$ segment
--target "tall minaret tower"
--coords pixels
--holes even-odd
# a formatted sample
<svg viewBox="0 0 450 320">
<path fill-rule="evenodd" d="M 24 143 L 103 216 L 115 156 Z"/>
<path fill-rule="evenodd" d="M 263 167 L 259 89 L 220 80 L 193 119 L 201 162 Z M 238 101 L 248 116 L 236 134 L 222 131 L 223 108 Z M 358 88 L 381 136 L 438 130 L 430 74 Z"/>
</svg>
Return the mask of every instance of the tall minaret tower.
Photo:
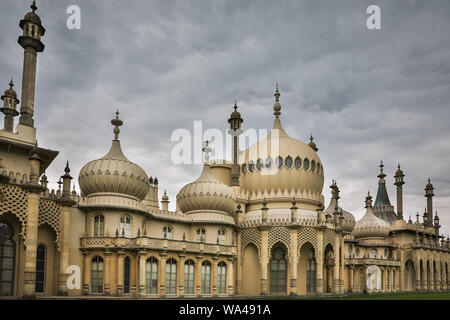
<svg viewBox="0 0 450 320">
<path fill-rule="evenodd" d="M 231 114 L 230 118 L 227 122 L 230 124 L 230 128 L 228 132 L 232 137 L 232 158 L 231 181 L 231 186 L 239 186 L 239 182 L 240 168 L 238 161 L 239 151 L 239 135 L 242 134 L 241 124 L 244 123 L 240 113 L 237 110 L 237 104 L 235 100 L 234 110 Z"/>
<path fill-rule="evenodd" d="M 435 194 L 434 193 L 434 188 L 433 183 L 432 185 L 429 178 L 425 190 L 425 196 L 427 199 L 427 217 L 426 226 L 428 227 L 432 227 L 433 225 L 433 199 L 432 199 Z"/>
<path fill-rule="evenodd" d="M 404 176 L 403 172 L 400 167 L 400 164 L 398 164 L 398 169 L 395 174 L 395 182 L 394 184 L 397 188 L 397 214 L 398 220 L 402 220 L 403 218 L 403 196 L 402 187 L 404 184 Z"/>
<path fill-rule="evenodd" d="M 19 124 L 31 127 L 35 124 L 33 118 L 34 110 L 35 84 L 36 80 L 37 53 L 43 51 L 45 46 L 40 39 L 45 33 L 45 28 L 41 25 L 41 20 L 35 12 L 37 8 L 34 0 L 31 6 L 32 11 L 25 14 L 19 25 L 23 29 L 23 34 L 18 38 L 18 42 L 24 49 L 23 75 L 22 82 L 22 91 Z"/>
</svg>

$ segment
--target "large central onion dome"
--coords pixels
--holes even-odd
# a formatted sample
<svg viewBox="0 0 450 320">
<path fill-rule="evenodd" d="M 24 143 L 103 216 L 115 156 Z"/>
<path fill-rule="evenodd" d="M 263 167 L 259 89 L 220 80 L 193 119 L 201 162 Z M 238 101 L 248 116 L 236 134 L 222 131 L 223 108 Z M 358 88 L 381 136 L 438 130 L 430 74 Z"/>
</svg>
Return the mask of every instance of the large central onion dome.
<svg viewBox="0 0 450 320">
<path fill-rule="evenodd" d="M 352 233 L 355 238 L 383 238 L 388 236 L 390 227 L 389 224 L 380 218 L 379 218 L 373 213 L 372 204 L 372 198 L 369 193 L 366 199 L 366 207 L 367 209 L 365 215 L 356 223 Z"/>
<path fill-rule="evenodd" d="M 97 195 L 103 195 L 112 193 L 121 195 L 136 200 L 143 200 L 149 189 L 149 184 L 148 177 L 143 169 L 126 158 L 122 151 L 118 136 L 120 132 L 119 128 L 123 123 L 118 117 L 119 112 L 116 112 L 116 118 L 110 122 L 115 126 L 114 130 L 115 138 L 112 142 L 111 148 L 107 154 L 99 159 L 88 162 L 81 170 L 78 178 L 82 196 L 90 197 Z"/>
<path fill-rule="evenodd" d="M 240 158 L 241 168 L 240 186 L 244 191 L 248 192 L 251 197 L 262 200 L 265 195 L 270 203 L 271 195 L 286 199 L 289 203 L 294 195 L 298 199 L 307 199 L 312 200 L 316 205 L 320 198 L 322 192 L 324 181 L 324 173 L 321 161 L 316 152 L 318 150 L 311 137 L 311 143 L 307 144 L 289 136 L 284 130 L 282 126 L 279 118 L 281 107 L 279 100 L 280 93 L 277 86 L 275 94 L 274 114 L 275 118 L 272 129 L 266 138 L 251 146 L 242 153 Z"/>
<path fill-rule="evenodd" d="M 205 161 L 202 172 L 199 178 L 193 182 L 186 185 L 181 189 L 177 195 L 177 203 L 180 210 L 186 214 L 195 213 L 201 211 L 209 211 L 225 213 L 231 215 L 233 215 L 235 208 L 235 202 L 236 198 L 232 189 L 223 183 L 214 178 L 210 171 L 209 158 L 208 152 L 210 152 L 211 148 L 207 146 L 202 150 L 206 152 Z"/>
</svg>

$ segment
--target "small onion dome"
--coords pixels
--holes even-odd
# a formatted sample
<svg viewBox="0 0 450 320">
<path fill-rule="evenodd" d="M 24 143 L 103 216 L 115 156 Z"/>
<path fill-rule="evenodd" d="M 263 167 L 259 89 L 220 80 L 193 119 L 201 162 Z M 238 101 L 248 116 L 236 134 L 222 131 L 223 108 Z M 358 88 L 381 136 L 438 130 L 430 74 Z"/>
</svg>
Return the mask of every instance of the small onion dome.
<svg viewBox="0 0 450 320">
<path fill-rule="evenodd" d="M 426 186 L 426 189 L 429 189 L 433 188 L 433 184 L 431 184 L 430 178 L 428 178 L 428 182 Z"/>
<path fill-rule="evenodd" d="M 310 139 L 310 143 L 308 144 L 313 150 L 317 152 L 318 150 L 317 146 L 313 140 L 313 137 L 311 133 Z"/>
<path fill-rule="evenodd" d="M 168 201 L 169 199 L 169 198 L 166 193 L 166 189 L 164 192 L 164 196 L 163 194 L 162 199 L 164 201 Z"/>
<path fill-rule="evenodd" d="M 79 185 L 81 190 L 82 196 L 93 196 L 97 194 L 114 193 L 124 195 L 132 198 L 136 200 L 143 200 L 148 192 L 149 188 L 149 178 L 143 169 L 126 158 L 122 151 L 118 136 L 120 132 L 118 127 L 123 123 L 118 118 L 118 111 L 116 118 L 112 120 L 112 124 L 115 125 L 114 134 L 115 132 L 115 138 L 112 142 L 111 148 L 106 155 L 99 159 L 88 162 L 81 170 L 79 176 Z"/>
<path fill-rule="evenodd" d="M 343 224 L 343 230 L 348 232 L 352 232 L 355 226 L 355 219 L 353 215 L 349 212 L 345 210 L 338 206 L 338 211 L 342 210 L 343 216 L 344 217 Z M 333 215 L 334 212 L 336 207 L 336 200 L 333 196 L 330 201 L 329 206 L 323 211 L 323 215 L 329 214 Z"/>
<path fill-rule="evenodd" d="M 395 174 L 396 176 L 400 176 L 403 175 L 403 172 L 400 167 L 400 164 L 398 164 L 398 168 Z"/>
<path fill-rule="evenodd" d="M 195 211 L 204 210 L 219 211 L 231 215 L 233 215 L 235 207 L 235 195 L 232 189 L 223 183 L 214 178 L 211 173 L 209 164 L 205 163 L 203 169 L 202 173 L 198 179 L 191 183 L 190 183 L 183 187 L 177 195 L 177 202 L 180 210 L 184 213 L 188 214 Z"/>
<path fill-rule="evenodd" d="M 369 194 L 366 200 L 366 206 L 367 210 L 363 218 L 356 222 L 355 226 L 352 233 L 355 238 L 365 238 L 384 237 L 388 236 L 390 227 L 388 223 L 381 219 L 375 216 L 372 209 L 372 198 Z"/>
<path fill-rule="evenodd" d="M 231 113 L 230 118 L 228 121 L 229 122 L 231 122 L 231 119 L 239 119 L 241 118 L 241 114 L 237 111 L 237 103 L 235 100 L 235 104 L 233 108 L 234 108 L 234 111 Z"/>
<path fill-rule="evenodd" d="M 15 99 L 17 98 L 17 95 L 14 89 L 13 88 L 14 84 L 12 80 L 12 78 L 9 84 L 9 88 L 4 91 L 4 97 L 9 97 Z"/>
<path fill-rule="evenodd" d="M 40 18 L 35 12 L 37 9 L 37 7 L 34 0 L 32 4 L 30 7 L 32 10 L 32 11 L 25 14 L 24 19 L 24 20 L 28 20 L 33 22 L 39 25 L 41 24 L 41 20 Z"/>
</svg>

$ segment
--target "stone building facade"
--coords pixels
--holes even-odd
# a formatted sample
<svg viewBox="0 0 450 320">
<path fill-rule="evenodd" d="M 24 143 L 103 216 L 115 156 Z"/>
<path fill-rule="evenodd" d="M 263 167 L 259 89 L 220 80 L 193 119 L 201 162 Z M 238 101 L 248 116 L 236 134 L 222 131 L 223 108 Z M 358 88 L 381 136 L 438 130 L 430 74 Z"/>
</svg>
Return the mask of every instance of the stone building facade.
<svg viewBox="0 0 450 320">
<path fill-rule="evenodd" d="M 126 158 L 119 140 L 121 121 L 118 112 L 112 121 L 114 137 L 109 152 L 102 158 L 88 162 L 79 172 L 80 194 L 70 188 L 72 178 L 68 162 L 60 179 L 58 190 L 49 190 L 45 171 L 57 155 L 57 151 L 38 147 L 33 119 L 37 56 L 44 48 L 41 38 L 46 33 L 34 3 L 19 24 L 23 31 L 18 41 L 24 49 L 24 55 L 21 102 L 13 88 L 13 81 L 1 97 L 3 101 L 4 127 L 0 132 L 1 181 L 0 186 L 0 296 L 109 295 L 139 297 L 183 297 L 342 294 L 352 292 L 432 291 L 449 290 L 450 241 L 439 234 L 439 217 L 433 211 L 434 186 L 429 181 L 425 189 L 427 208 L 422 220 L 405 220 L 403 216 L 403 173 L 399 166 L 394 176 L 397 193 L 396 212 L 387 195 L 384 167 L 381 162 L 376 201 L 368 194 L 365 201 L 366 213 L 357 223 L 352 214 L 339 206 L 339 187 L 334 180 L 331 185 L 332 199 L 325 209 L 323 195 L 324 167 L 318 155 L 318 149 L 312 137 L 308 144 L 291 137 L 284 130 L 281 121 L 280 91 L 276 87 L 273 128 L 268 136 L 242 152 L 238 148 L 243 119 L 236 106 L 228 121 L 233 139 L 233 162 L 209 160 L 210 147 L 206 144 L 204 165 L 199 178 L 183 187 L 177 195 L 175 212 L 168 209 L 169 199 L 165 193 L 159 199 L 159 180 L 148 176 L 143 169 Z M 20 120 L 14 129 L 14 119 L 17 115 Z"/>
</svg>

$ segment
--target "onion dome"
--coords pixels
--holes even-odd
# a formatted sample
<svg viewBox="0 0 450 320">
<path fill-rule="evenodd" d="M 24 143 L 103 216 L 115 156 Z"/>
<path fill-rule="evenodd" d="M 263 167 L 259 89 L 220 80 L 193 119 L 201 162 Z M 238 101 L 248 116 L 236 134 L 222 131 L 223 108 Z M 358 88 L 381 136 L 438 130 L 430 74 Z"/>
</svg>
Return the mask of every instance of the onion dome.
<svg viewBox="0 0 450 320">
<path fill-rule="evenodd" d="M 99 159 L 88 162 L 81 170 L 79 176 L 79 184 L 82 196 L 89 197 L 97 195 L 105 195 L 105 193 L 111 193 L 118 194 L 136 200 L 143 200 L 149 189 L 149 180 L 147 175 L 143 169 L 126 158 L 122 151 L 118 137 L 120 132 L 119 127 L 124 123 L 118 117 L 119 113 L 117 110 L 116 117 L 110 122 L 115 126 L 114 131 L 115 136 L 110 149 L 106 155 Z"/>
<path fill-rule="evenodd" d="M 179 208 L 183 213 L 188 214 L 204 210 L 225 213 L 229 215 L 233 215 L 235 208 L 235 195 L 232 189 L 223 183 L 214 178 L 210 171 L 209 156 L 211 149 L 206 142 L 206 146 L 203 150 L 205 153 L 205 161 L 202 172 L 199 178 L 193 182 L 186 185 L 181 189 L 177 195 L 177 203 Z"/>
<path fill-rule="evenodd" d="M 267 194 L 269 203 L 274 201 L 269 198 L 283 198 L 282 202 L 290 202 L 294 195 L 299 199 L 305 199 L 312 205 L 317 205 L 321 197 L 324 180 L 324 173 L 320 158 L 310 145 L 289 136 L 284 130 L 280 121 L 281 105 L 279 101 L 280 93 L 277 86 L 275 93 L 275 102 L 273 108 L 275 117 L 272 129 L 267 137 L 246 149 L 241 155 L 240 161 L 242 165 L 241 170 L 240 185 L 243 191 L 249 193 L 250 197 L 256 198 L 262 201 L 263 195 Z"/>
<path fill-rule="evenodd" d="M 314 143 L 312 133 L 310 136 L 310 143 L 308 144 L 316 153 L 318 150 L 316 143 Z"/>
<path fill-rule="evenodd" d="M 168 201 L 169 199 L 169 197 L 168 197 L 165 189 L 163 196 L 162 197 L 163 202 L 164 201 Z"/>
<path fill-rule="evenodd" d="M 38 9 L 34 0 L 32 4 L 30 7 L 32 10 L 31 12 L 27 12 L 24 17 L 20 22 L 20 27 L 23 28 L 26 23 L 30 22 L 36 25 L 41 31 L 40 35 L 44 35 L 45 31 L 45 29 L 42 25 L 42 24 L 41 20 L 39 16 L 35 11 Z"/>
<path fill-rule="evenodd" d="M 396 176 L 400 176 L 404 175 L 404 174 L 400 167 L 400 164 L 398 164 L 398 168 L 395 174 Z"/>
<path fill-rule="evenodd" d="M 344 210 L 337 204 L 337 200 L 335 196 L 335 190 L 338 189 L 338 188 L 335 181 L 333 181 L 332 185 L 329 187 L 332 189 L 332 193 L 333 195 L 328 206 L 323 212 L 323 217 L 327 214 L 333 215 L 335 211 L 337 205 L 338 210 L 343 213 L 344 220 L 343 221 L 343 230 L 351 233 L 355 226 L 355 219 L 353 215 L 349 212 L 345 210 Z"/>
<path fill-rule="evenodd" d="M 356 223 L 352 233 L 355 238 L 377 238 L 384 237 L 388 236 L 389 232 L 390 225 L 386 222 L 378 217 L 373 213 L 372 206 L 372 198 L 369 192 L 366 198 L 366 212 L 364 216 L 358 221 Z"/>
<path fill-rule="evenodd" d="M 9 84 L 9 88 L 5 90 L 3 95 L 1 96 L 1 100 L 3 100 L 3 108 L 8 109 L 9 109 L 8 115 L 10 113 L 14 116 L 18 114 L 17 110 L 16 112 L 17 105 L 20 101 L 17 99 L 17 95 L 13 87 L 14 85 L 12 77 L 11 80 Z"/>
</svg>

